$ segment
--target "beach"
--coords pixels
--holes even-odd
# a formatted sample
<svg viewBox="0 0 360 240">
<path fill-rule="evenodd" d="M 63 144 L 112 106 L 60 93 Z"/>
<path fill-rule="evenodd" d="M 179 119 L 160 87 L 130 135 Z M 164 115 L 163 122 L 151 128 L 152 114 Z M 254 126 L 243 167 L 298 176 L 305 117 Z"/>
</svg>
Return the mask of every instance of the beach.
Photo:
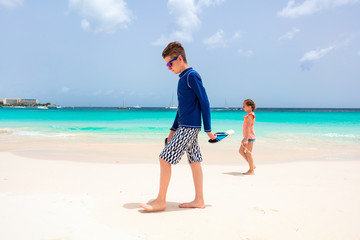
<svg viewBox="0 0 360 240">
<path fill-rule="evenodd" d="M 349 138 L 349 133 L 344 133 L 344 138 L 337 140 L 331 135 L 326 135 L 326 139 L 304 140 L 289 135 L 298 136 L 295 131 L 280 134 L 285 140 L 281 141 L 275 136 L 275 141 L 271 141 L 261 131 L 254 146 L 255 176 L 245 176 L 240 173 L 248 170 L 247 165 L 237 152 L 241 141 L 240 132 L 236 129 L 236 134 L 218 144 L 210 145 L 204 132 L 199 135 L 199 142 L 203 156 L 205 209 L 184 209 L 177 207 L 181 203 L 193 200 L 194 190 L 190 168 L 185 155 L 179 165 L 173 166 L 165 211 L 149 213 L 143 211 L 138 205 L 155 198 L 158 190 L 159 176 L 158 156 L 163 146 L 163 129 L 150 138 L 142 138 L 133 133 L 119 138 L 107 133 L 97 136 L 74 132 L 55 131 L 50 133 L 46 130 L 33 129 L 22 119 L 24 127 L 20 129 L 20 123 L 10 119 L 15 126 L 1 126 L 0 143 L 0 240 L 60 240 L 125 239 L 232 239 L 249 240 L 272 239 L 360 239 L 358 227 L 360 220 L 360 174 L 360 147 L 356 130 Z M 58 130 L 61 126 L 53 120 L 46 122 Z M 158 124 L 158 128 L 163 128 L 162 124 Z"/>
<path fill-rule="evenodd" d="M 97 154 L 93 151 L 94 145 L 88 146 L 88 155 L 85 147 L 56 146 L 49 142 L 46 149 L 29 150 L 0 152 L 0 202 L 2 209 L 0 216 L 1 226 L 0 235 L 1 239 L 153 239 L 324 239 L 359 239 L 358 223 L 360 219 L 359 167 L 359 150 L 353 152 L 352 160 L 340 158 L 345 154 L 340 150 L 333 155 L 335 159 L 329 157 L 314 159 L 296 159 L 289 153 L 287 161 L 267 160 L 258 156 L 266 156 L 266 152 L 261 153 L 261 143 L 256 154 L 256 176 L 244 176 L 240 173 L 247 170 L 246 165 L 237 154 L 236 150 L 227 156 L 235 159 L 223 159 L 223 152 L 227 145 L 233 145 L 230 141 L 211 147 L 201 140 L 205 161 L 203 165 L 206 209 L 178 209 L 180 203 L 192 200 L 194 196 L 191 173 L 185 157 L 179 165 L 174 166 L 167 199 L 168 205 L 164 212 L 146 213 L 139 208 L 139 204 L 155 198 L 158 190 L 159 170 L 157 156 L 162 144 L 137 144 L 144 154 L 135 154 L 131 145 L 104 146 L 98 145 Z M 49 147 L 54 150 L 67 152 L 67 154 L 49 154 Z M 144 158 L 146 153 L 153 157 Z M 110 148 L 112 153 L 107 155 Z"/>
</svg>

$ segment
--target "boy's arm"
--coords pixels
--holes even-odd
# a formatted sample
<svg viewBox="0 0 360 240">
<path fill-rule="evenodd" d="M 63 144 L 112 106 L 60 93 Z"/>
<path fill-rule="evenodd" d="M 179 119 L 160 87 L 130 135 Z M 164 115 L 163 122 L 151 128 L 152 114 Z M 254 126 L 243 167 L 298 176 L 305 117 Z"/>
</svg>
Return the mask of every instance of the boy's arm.
<svg viewBox="0 0 360 240">
<path fill-rule="evenodd" d="M 210 104 L 204 87 L 200 78 L 198 74 L 190 73 L 188 80 L 189 85 L 192 89 L 199 100 L 203 119 L 205 132 L 210 133 L 211 131 L 211 127 L 210 108 Z M 211 139 L 214 139 L 210 137 L 212 133 L 210 135 L 208 134 Z"/>
<path fill-rule="evenodd" d="M 178 121 L 179 115 L 178 110 L 173 124 L 170 130 L 174 131 L 175 132 L 177 130 L 178 126 Z"/>
<path fill-rule="evenodd" d="M 174 122 L 171 128 L 170 127 L 170 132 L 168 138 L 167 142 L 168 140 L 168 143 L 173 136 L 174 135 L 176 130 L 177 130 L 178 126 L 178 112 L 177 112 Z"/>
</svg>

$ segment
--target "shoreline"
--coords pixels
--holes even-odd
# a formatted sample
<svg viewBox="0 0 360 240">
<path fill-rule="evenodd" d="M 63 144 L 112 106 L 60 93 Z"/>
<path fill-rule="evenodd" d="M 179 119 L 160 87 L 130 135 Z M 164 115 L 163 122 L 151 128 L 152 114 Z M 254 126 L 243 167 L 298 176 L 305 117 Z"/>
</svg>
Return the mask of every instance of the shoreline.
<svg viewBox="0 0 360 240">
<path fill-rule="evenodd" d="M 256 111 L 293 111 L 306 111 L 310 110 L 315 111 L 326 111 L 330 110 L 339 111 L 352 111 L 359 112 L 360 108 L 356 107 L 259 107 Z M 61 106 L 61 108 L 52 107 L 48 108 L 51 110 L 62 109 L 108 109 L 129 110 L 146 110 L 150 109 L 163 110 L 175 111 L 178 109 L 172 109 L 168 107 L 130 107 L 120 108 L 117 106 L 99 106 L 95 107 L 83 106 Z M 232 111 L 242 109 L 241 107 L 225 107 L 218 106 L 214 107 L 210 107 L 211 110 L 215 110 Z M 0 104 L 0 108 L 21 109 L 25 108 L 28 109 L 35 109 L 38 107 L 18 106 L 1 106 Z"/>
<path fill-rule="evenodd" d="M 157 163 L 158 157 L 164 146 L 163 139 L 158 137 L 150 139 L 125 139 L 121 142 L 117 141 L 97 141 L 98 139 L 87 140 L 75 138 L 60 138 L 26 137 L 17 136 L 10 138 L 0 138 L 0 152 L 10 152 L 21 157 L 37 159 L 82 162 L 117 163 Z M 281 162 L 314 161 L 332 161 L 344 159 L 349 160 L 360 160 L 360 150 L 358 143 L 330 142 L 287 142 L 285 141 L 280 144 L 276 142 L 268 142 L 261 139 L 256 141 L 254 148 L 254 156 L 255 162 L 266 164 Z M 220 143 L 212 144 L 207 142 L 208 138 L 203 133 L 199 138 L 199 143 L 205 164 L 244 164 L 245 162 L 238 152 L 241 140 L 233 137 Z M 187 162 L 185 153 L 181 162 Z"/>
</svg>

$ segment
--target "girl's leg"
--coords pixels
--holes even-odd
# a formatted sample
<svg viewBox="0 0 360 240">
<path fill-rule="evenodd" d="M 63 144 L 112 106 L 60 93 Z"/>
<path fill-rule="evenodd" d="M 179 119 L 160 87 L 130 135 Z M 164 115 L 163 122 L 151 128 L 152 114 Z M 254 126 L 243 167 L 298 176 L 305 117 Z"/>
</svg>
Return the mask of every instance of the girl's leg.
<svg viewBox="0 0 360 240">
<path fill-rule="evenodd" d="M 245 153 L 245 149 L 243 145 L 241 145 L 239 151 L 240 155 L 248 162 L 248 161 L 247 157 Z"/>
<path fill-rule="evenodd" d="M 243 146 L 242 144 L 239 150 L 240 155 L 245 159 L 248 163 L 249 164 L 248 156 L 246 155 L 245 150 L 246 150 Z M 256 169 L 256 166 L 254 166 L 254 169 Z"/>
<path fill-rule="evenodd" d="M 256 167 L 254 164 L 254 162 L 252 154 L 253 146 L 253 142 L 249 142 L 247 146 L 248 152 L 247 150 L 245 154 L 249 165 L 249 170 L 245 173 L 242 174 L 246 175 L 255 175 L 254 170 Z"/>
</svg>

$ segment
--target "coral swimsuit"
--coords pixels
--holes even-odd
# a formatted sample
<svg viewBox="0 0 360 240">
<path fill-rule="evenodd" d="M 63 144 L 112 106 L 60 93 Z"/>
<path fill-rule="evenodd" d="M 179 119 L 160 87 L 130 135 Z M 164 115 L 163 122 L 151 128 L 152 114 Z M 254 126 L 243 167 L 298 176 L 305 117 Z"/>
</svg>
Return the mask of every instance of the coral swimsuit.
<svg viewBox="0 0 360 240">
<path fill-rule="evenodd" d="M 253 118 L 252 125 L 251 123 L 250 130 L 250 136 L 249 134 L 248 139 L 256 139 L 254 128 L 255 119 L 255 115 L 254 112 L 252 112 L 248 113 L 248 114 L 244 116 L 243 131 L 243 137 L 246 138 L 248 124 L 247 119 L 250 116 L 254 117 Z"/>
</svg>

